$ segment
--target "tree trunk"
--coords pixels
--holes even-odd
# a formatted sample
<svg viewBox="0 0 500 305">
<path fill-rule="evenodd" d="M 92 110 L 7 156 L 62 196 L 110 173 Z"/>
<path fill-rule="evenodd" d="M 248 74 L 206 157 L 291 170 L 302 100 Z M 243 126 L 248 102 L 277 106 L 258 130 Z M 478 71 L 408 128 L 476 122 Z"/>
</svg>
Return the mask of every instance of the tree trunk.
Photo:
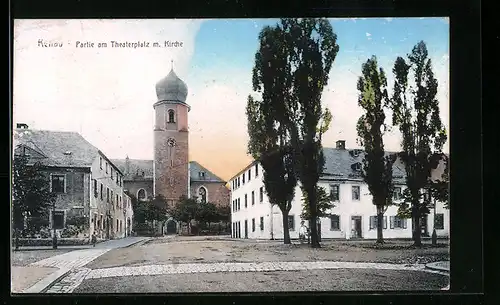
<svg viewBox="0 0 500 305">
<path fill-rule="evenodd" d="M 377 206 L 377 239 L 376 243 L 379 244 L 383 244 L 384 242 L 383 236 L 384 216 L 384 207 L 382 206 Z"/>
<path fill-rule="evenodd" d="M 310 221 L 311 243 L 311 247 L 314 248 L 320 248 L 320 246 L 317 228 L 317 201 L 316 203 L 317 197 L 316 188 L 314 185 L 307 193 L 308 198 L 310 206 L 310 214 L 311 218 Z"/>
<path fill-rule="evenodd" d="M 419 204 L 418 200 L 413 202 L 412 210 L 412 214 L 413 232 L 413 236 L 414 246 L 416 247 L 420 247 L 422 246 L 421 237 L 420 214 L 419 208 Z"/>
<path fill-rule="evenodd" d="M 289 212 L 285 209 L 283 210 L 282 211 L 283 228 L 284 240 L 284 244 L 291 244 L 289 228 L 288 223 L 288 216 Z"/>
</svg>

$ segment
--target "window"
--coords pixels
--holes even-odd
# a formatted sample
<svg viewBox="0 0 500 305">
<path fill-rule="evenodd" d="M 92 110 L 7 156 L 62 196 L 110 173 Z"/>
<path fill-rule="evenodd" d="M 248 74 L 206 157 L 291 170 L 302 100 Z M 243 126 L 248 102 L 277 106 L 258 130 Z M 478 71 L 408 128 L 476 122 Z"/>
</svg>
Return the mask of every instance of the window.
<svg viewBox="0 0 500 305">
<path fill-rule="evenodd" d="M 117 193 L 116 196 L 116 202 L 118 207 L 121 207 L 119 200 L 119 197 Z"/>
<path fill-rule="evenodd" d="M 393 200 L 398 200 L 402 199 L 402 192 L 401 187 L 395 187 L 393 193 Z"/>
<path fill-rule="evenodd" d="M 391 216 L 390 219 L 390 228 L 392 229 L 397 228 L 402 229 L 406 229 L 407 227 L 407 220 L 396 216 Z"/>
<path fill-rule="evenodd" d="M 255 177 L 258 177 L 259 173 L 258 169 L 259 169 L 258 163 L 256 164 L 255 165 Z"/>
<path fill-rule="evenodd" d="M 112 189 L 110 192 L 110 199 L 112 204 L 114 204 L 114 193 Z"/>
<path fill-rule="evenodd" d="M 352 186 L 352 200 L 360 200 L 360 186 Z"/>
<path fill-rule="evenodd" d="M 251 199 L 252 207 L 255 203 L 255 200 L 254 191 L 252 191 L 251 195 Z"/>
<path fill-rule="evenodd" d="M 51 191 L 55 193 L 65 193 L 65 175 L 51 175 Z"/>
<path fill-rule="evenodd" d="M 112 166 L 110 170 L 111 175 L 111 179 L 114 179 L 113 170 Z"/>
<path fill-rule="evenodd" d="M 255 232 L 256 223 L 255 222 L 255 218 L 253 218 L 252 221 L 252 232 Z"/>
<path fill-rule="evenodd" d="M 63 229 L 65 225 L 65 211 L 57 211 L 57 210 L 51 212 L 52 216 L 52 228 L 59 229 Z"/>
<path fill-rule="evenodd" d="M 205 172 L 199 172 L 199 177 L 201 178 L 205 178 L 206 174 L 205 176 Z"/>
<path fill-rule="evenodd" d="M 263 202 L 263 198 L 264 188 L 262 187 L 260 187 L 259 194 L 260 192 L 259 197 L 260 197 L 259 199 L 261 203 Z"/>
<path fill-rule="evenodd" d="M 295 229 L 295 222 L 294 215 L 289 215 L 288 218 L 288 223 L 289 229 L 290 231 L 294 231 Z"/>
<path fill-rule="evenodd" d="M 109 198 L 110 192 L 109 188 L 106 188 L 107 192 L 106 198 L 106 202 L 110 203 L 109 202 Z"/>
<path fill-rule="evenodd" d="M 260 230 L 263 231 L 264 229 L 264 217 L 260 217 Z"/>
<path fill-rule="evenodd" d="M 242 183 L 244 186 L 245 182 L 245 177 L 246 177 L 244 173 L 242 176 Z"/>
<path fill-rule="evenodd" d="M 103 169 L 102 162 L 103 164 L 103 160 L 101 156 L 100 159 L 100 164 L 99 162 L 100 166 L 101 171 Z"/>
<path fill-rule="evenodd" d="M 203 187 L 200 187 L 198 192 L 200 201 L 202 203 L 206 203 L 207 201 L 207 192 L 206 188 L 202 186 Z"/>
<path fill-rule="evenodd" d="M 245 197 L 244 203 L 244 207 L 247 208 L 247 194 L 245 194 L 245 195 L 244 199 Z"/>
<path fill-rule="evenodd" d="M 106 161 L 105 167 L 106 165 L 105 172 L 108 173 L 108 169 L 109 165 Z"/>
<path fill-rule="evenodd" d="M 100 187 L 100 199 L 103 200 L 104 198 L 103 199 L 104 193 L 103 185 L 101 182 Z"/>
<path fill-rule="evenodd" d="M 331 215 L 330 218 L 331 226 L 331 230 L 340 230 L 340 216 L 338 215 Z"/>
<path fill-rule="evenodd" d="M 248 181 L 252 180 L 251 179 L 251 169 L 249 169 L 248 172 Z"/>
<path fill-rule="evenodd" d="M 339 201 L 339 185 L 337 184 L 333 184 L 331 185 L 330 186 L 330 195 L 333 201 Z"/>
<path fill-rule="evenodd" d="M 120 220 L 116 219 L 116 232 L 120 231 L 119 230 L 119 221 Z"/>
<path fill-rule="evenodd" d="M 237 210 L 240 210 L 240 198 L 238 198 L 237 201 Z"/>
<path fill-rule="evenodd" d="M 442 214 L 436 214 L 435 217 L 435 229 L 438 230 L 443 230 L 444 228 L 444 214 L 440 213 Z"/>
<path fill-rule="evenodd" d="M 369 225 L 369 229 L 371 230 L 375 229 L 376 231 L 378 224 L 378 217 L 376 216 L 370 216 L 369 222 L 370 221 Z M 387 218 L 385 215 L 383 218 L 383 229 L 387 229 Z"/>
<path fill-rule="evenodd" d="M 175 123 L 175 114 L 174 110 L 170 109 L 168 111 L 168 123 Z"/>
<path fill-rule="evenodd" d="M 138 194 L 137 192 L 137 196 L 138 200 L 146 200 L 146 193 L 144 189 L 139 189 Z"/>
<path fill-rule="evenodd" d="M 96 179 L 93 179 L 94 196 L 96 199 L 98 196 L 98 184 Z"/>
</svg>

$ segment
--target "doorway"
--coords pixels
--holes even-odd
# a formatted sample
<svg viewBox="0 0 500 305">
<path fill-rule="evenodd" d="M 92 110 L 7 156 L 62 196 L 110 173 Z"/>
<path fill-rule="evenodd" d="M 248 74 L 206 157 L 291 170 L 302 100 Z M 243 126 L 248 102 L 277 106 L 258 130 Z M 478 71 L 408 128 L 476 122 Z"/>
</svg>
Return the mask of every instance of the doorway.
<svg viewBox="0 0 500 305">
<path fill-rule="evenodd" d="M 244 238 L 247 239 L 248 239 L 248 220 L 245 220 L 244 225 L 244 235 L 245 233 Z"/>
<path fill-rule="evenodd" d="M 362 233 L 362 217 L 360 216 L 352 216 L 351 220 L 352 226 L 351 234 L 351 238 L 363 238 Z"/>
<path fill-rule="evenodd" d="M 177 230 L 177 225 L 175 221 L 173 220 L 168 220 L 166 226 L 166 233 L 169 234 L 175 234 Z"/>
<path fill-rule="evenodd" d="M 429 237 L 428 226 L 428 215 L 423 215 L 421 218 L 420 222 L 421 228 L 421 235 L 425 237 Z"/>
</svg>

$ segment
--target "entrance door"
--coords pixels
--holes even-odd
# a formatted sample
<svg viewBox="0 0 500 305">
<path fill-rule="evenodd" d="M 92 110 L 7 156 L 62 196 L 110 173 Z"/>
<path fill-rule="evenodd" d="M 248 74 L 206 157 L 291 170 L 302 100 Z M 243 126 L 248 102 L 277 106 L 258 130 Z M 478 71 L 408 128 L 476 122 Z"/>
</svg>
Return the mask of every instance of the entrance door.
<svg viewBox="0 0 500 305">
<path fill-rule="evenodd" d="M 351 237 L 354 238 L 362 238 L 362 220 L 361 216 L 352 216 L 352 221 L 351 219 L 352 226 Z"/>
<path fill-rule="evenodd" d="M 177 230 L 176 231 L 177 227 L 176 222 L 172 220 L 169 220 L 167 223 L 166 233 L 169 234 L 175 234 Z"/>
<path fill-rule="evenodd" d="M 245 239 L 248 239 L 248 222 L 249 221 L 245 220 L 244 225 L 244 229 Z"/>
</svg>

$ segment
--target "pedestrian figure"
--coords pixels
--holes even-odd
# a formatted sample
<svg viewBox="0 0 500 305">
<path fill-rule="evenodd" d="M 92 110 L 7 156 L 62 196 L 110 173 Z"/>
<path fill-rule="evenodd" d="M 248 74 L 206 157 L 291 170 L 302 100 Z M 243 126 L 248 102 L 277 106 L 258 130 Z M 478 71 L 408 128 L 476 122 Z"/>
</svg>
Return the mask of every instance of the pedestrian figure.
<svg viewBox="0 0 500 305">
<path fill-rule="evenodd" d="M 301 244 L 305 241 L 306 237 L 306 236 L 308 233 L 308 229 L 305 225 L 305 223 L 302 219 L 301 223 L 301 227 L 299 229 L 299 240 Z"/>
<path fill-rule="evenodd" d="M 94 248 L 95 246 L 97 241 L 97 237 L 95 233 L 95 231 L 92 236 L 92 242 Z"/>
</svg>

